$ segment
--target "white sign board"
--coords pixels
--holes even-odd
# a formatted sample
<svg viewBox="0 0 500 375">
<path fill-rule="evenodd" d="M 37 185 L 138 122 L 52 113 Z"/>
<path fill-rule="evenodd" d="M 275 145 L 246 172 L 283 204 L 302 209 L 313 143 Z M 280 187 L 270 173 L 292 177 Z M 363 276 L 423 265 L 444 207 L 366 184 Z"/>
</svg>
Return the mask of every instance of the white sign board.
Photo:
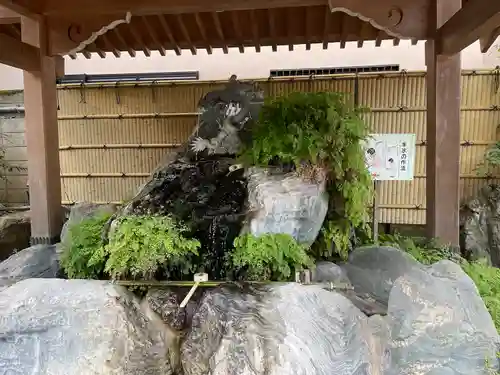
<svg viewBox="0 0 500 375">
<path fill-rule="evenodd" d="M 414 174 L 416 143 L 416 134 L 370 134 L 364 146 L 366 163 L 373 180 L 413 180 Z"/>
</svg>

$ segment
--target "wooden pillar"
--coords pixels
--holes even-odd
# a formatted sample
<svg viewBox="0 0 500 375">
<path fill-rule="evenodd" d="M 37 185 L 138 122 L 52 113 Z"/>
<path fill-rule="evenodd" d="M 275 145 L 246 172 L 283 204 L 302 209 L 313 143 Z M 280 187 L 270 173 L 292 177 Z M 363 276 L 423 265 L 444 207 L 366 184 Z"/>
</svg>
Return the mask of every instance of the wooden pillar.
<svg viewBox="0 0 500 375">
<path fill-rule="evenodd" d="M 50 244 L 58 242 L 62 225 L 61 191 L 58 134 L 57 115 L 56 66 L 60 69 L 60 61 L 48 56 L 48 37 L 46 28 L 43 20 L 34 20 L 22 16 L 21 25 L 23 42 L 40 48 L 40 66 L 39 70 L 24 72 L 25 129 L 28 157 L 28 175 L 30 199 L 31 223 L 31 236 L 32 244 Z"/>
<path fill-rule="evenodd" d="M 426 43 L 427 86 L 427 117 L 426 190 L 427 198 L 426 223 L 428 236 L 455 246 L 459 246 L 459 236 L 460 144 L 461 59 L 459 54 L 447 57 L 438 55 L 436 41 L 429 39 Z M 434 0 L 434 7 L 431 11 L 430 27 L 436 30 L 446 22 L 461 6 L 461 0 Z"/>
</svg>

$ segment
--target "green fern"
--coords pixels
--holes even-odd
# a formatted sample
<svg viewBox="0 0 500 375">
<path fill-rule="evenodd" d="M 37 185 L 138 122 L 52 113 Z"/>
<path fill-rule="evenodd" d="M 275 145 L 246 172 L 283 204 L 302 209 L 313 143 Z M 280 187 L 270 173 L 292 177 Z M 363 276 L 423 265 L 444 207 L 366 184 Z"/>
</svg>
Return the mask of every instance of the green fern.
<svg viewBox="0 0 500 375">
<path fill-rule="evenodd" d="M 331 249 L 335 248 L 338 253 L 345 257 L 349 248 L 349 236 L 352 229 L 346 230 L 344 226 L 346 219 L 350 227 L 364 227 L 369 221 L 369 207 L 373 197 L 372 180 L 366 166 L 362 143 L 368 136 L 369 130 L 361 118 L 362 110 L 347 103 L 345 95 L 340 93 L 324 92 L 307 93 L 295 92 L 289 95 L 268 100 L 262 109 L 259 121 L 252 128 L 251 142 L 243 148 L 240 157 L 241 162 L 248 165 L 266 166 L 276 161 L 293 164 L 300 170 L 311 168 L 320 168 L 327 173 L 328 191 L 330 195 L 329 211 L 319 239 L 314 247 L 317 254 L 327 258 L 331 256 Z"/>
<path fill-rule="evenodd" d="M 235 248 L 231 259 L 233 267 L 246 270 L 246 280 L 266 280 L 283 281 L 290 280 L 294 271 L 299 271 L 305 268 L 313 267 L 314 264 L 311 258 L 306 254 L 306 247 L 299 244 L 290 235 L 284 234 L 266 234 L 258 237 L 248 234 L 236 238 L 234 242 Z"/>
<path fill-rule="evenodd" d="M 168 278 L 168 270 L 176 269 L 185 274 L 192 272 L 191 256 L 197 255 L 200 242 L 195 239 L 187 239 L 183 235 L 189 229 L 170 218 L 163 216 L 128 216 L 117 219 L 115 230 L 111 231 L 108 244 L 95 253 L 89 264 L 101 264 L 105 259 L 105 271 L 114 279 L 126 277 L 152 279 L 161 266 L 165 269 Z"/>
</svg>

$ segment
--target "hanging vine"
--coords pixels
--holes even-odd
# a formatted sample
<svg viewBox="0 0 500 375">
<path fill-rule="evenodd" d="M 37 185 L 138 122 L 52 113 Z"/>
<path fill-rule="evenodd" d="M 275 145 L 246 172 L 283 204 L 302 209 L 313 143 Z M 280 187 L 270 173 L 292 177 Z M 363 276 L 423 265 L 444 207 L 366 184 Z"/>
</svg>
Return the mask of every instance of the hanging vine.
<svg viewBox="0 0 500 375">
<path fill-rule="evenodd" d="M 361 117 L 362 110 L 348 103 L 344 94 L 328 92 L 318 92 L 312 93 L 296 92 L 289 95 L 270 100 L 263 106 L 259 120 L 252 130 L 252 139 L 244 148 L 240 156 L 241 161 L 248 165 L 266 166 L 277 161 L 284 164 L 293 164 L 300 173 L 310 174 L 311 170 L 321 169 L 327 175 L 327 188 L 330 195 L 329 210 L 320 235 L 313 248 L 317 258 L 331 258 L 334 253 L 346 257 L 353 228 L 366 228 L 369 220 L 369 205 L 373 196 L 372 181 L 366 167 L 362 143 L 368 136 L 368 129 Z"/>
</svg>

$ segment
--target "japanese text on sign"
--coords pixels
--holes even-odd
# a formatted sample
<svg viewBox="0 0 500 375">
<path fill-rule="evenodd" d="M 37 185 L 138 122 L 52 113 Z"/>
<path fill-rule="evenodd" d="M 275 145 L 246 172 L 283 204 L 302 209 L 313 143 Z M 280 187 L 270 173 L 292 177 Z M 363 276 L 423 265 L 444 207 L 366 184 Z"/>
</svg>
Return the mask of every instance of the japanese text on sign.
<svg viewBox="0 0 500 375">
<path fill-rule="evenodd" d="M 365 155 L 367 167 L 374 180 L 412 180 L 414 176 L 415 148 L 415 142 L 416 138 L 415 134 L 371 134 L 365 145 Z"/>
</svg>

